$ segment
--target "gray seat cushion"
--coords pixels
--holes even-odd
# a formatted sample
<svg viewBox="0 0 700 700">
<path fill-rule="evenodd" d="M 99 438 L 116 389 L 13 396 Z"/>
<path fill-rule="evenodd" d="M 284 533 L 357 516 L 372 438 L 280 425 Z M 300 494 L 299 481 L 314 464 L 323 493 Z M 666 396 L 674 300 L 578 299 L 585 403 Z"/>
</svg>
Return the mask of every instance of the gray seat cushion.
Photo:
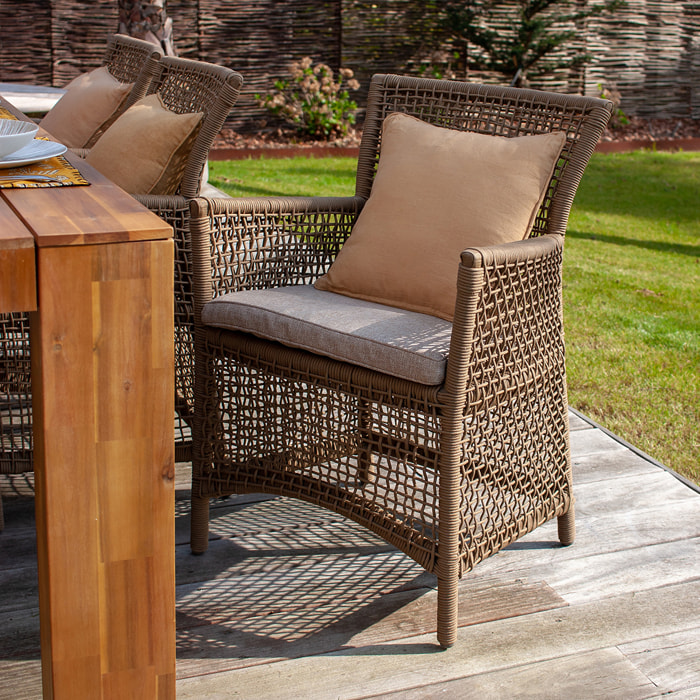
<svg viewBox="0 0 700 700">
<path fill-rule="evenodd" d="M 260 337 L 412 381 L 428 385 L 441 384 L 444 380 L 452 326 L 450 322 L 432 316 L 356 299 L 316 289 L 312 286 L 292 286 L 282 288 L 237 292 L 220 296 L 205 305 L 202 314 L 203 324 L 226 329 L 248 332 Z"/>
</svg>

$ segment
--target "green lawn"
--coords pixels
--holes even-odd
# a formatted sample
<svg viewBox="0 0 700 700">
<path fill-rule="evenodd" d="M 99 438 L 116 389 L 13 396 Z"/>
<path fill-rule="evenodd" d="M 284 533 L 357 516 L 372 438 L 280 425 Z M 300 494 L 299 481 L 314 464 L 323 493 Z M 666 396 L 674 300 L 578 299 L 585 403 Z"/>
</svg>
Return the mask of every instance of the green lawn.
<svg viewBox="0 0 700 700">
<path fill-rule="evenodd" d="M 638 152 L 594 157 L 581 184 L 570 219 L 565 248 L 564 291 L 570 403 L 618 435 L 700 484 L 700 153 L 679 154 Z"/>
<path fill-rule="evenodd" d="M 571 215 L 565 250 L 564 293 L 569 391 L 571 405 L 681 474 L 700 484 L 700 153 L 636 153 L 594 156 L 584 176 Z M 353 195 L 355 160 L 348 158 L 299 159 L 211 162 L 210 182 L 234 196 L 305 195 Z"/>
</svg>

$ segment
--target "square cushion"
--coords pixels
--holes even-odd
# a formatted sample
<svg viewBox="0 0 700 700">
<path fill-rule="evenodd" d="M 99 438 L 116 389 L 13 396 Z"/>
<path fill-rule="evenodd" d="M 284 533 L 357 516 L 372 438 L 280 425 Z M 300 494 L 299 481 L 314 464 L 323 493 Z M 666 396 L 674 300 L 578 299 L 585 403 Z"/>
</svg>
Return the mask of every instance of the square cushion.
<svg viewBox="0 0 700 700">
<path fill-rule="evenodd" d="M 452 324 L 433 316 L 407 311 L 317 290 L 311 284 L 231 293 L 217 297 L 205 305 L 202 311 L 202 322 L 207 325 L 230 330 L 247 332 L 260 337 L 381 372 L 396 377 L 428 385 L 441 385 L 445 376 Z"/>
<path fill-rule="evenodd" d="M 122 83 L 111 75 L 105 66 L 77 77 L 66 87 L 67 91 L 42 120 L 40 124 L 49 134 L 70 148 L 83 148 L 91 138 L 110 118 L 126 99 L 131 91 L 133 83 Z"/>
<path fill-rule="evenodd" d="M 134 194 L 174 194 L 204 113 L 177 114 L 165 107 L 159 95 L 153 94 L 138 101 L 116 120 L 104 133 L 86 156 L 86 161 L 123 189 Z"/>
<path fill-rule="evenodd" d="M 384 120 L 379 163 L 371 193 L 350 235 L 327 274 L 315 282 L 319 289 L 424 313 L 451 320 L 454 312 L 457 273 L 461 251 L 469 247 L 495 245 L 527 238 L 531 229 L 566 140 L 564 132 L 509 138 L 458 131 L 432 125 L 402 113 L 392 113 Z"/>
</svg>

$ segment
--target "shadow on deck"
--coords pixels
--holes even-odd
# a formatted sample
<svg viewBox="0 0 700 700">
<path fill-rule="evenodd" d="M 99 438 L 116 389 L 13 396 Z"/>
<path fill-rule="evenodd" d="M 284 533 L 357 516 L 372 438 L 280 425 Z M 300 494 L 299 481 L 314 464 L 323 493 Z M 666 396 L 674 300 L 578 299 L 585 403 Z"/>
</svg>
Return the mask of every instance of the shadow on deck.
<svg viewBox="0 0 700 700">
<path fill-rule="evenodd" d="M 434 638 L 435 579 L 401 553 L 353 523 L 311 505 L 288 499 L 247 496 L 220 500 L 212 509 L 210 552 L 195 558 L 189 552 L 188 476 L 185 464 L 178 470 L 176 522 L 178 698 L 434 698 L 651 698 L 669 694 L 676 700 L 700 698 L 700 492 L 643 455 L 577 416 L 572 415 L 572 452 L 577 503 L 577 542 L 569 549 L 558 546 L 555 520 L 479 565 L 460 583 L 460 637 L 454 648 L 440 652 Z M 38 613 L 32 492 L 30 480 L 24 475 L 0 480 L 8 524 L 0 539 L 0 698 L 41 698 Z"/>
</svg>

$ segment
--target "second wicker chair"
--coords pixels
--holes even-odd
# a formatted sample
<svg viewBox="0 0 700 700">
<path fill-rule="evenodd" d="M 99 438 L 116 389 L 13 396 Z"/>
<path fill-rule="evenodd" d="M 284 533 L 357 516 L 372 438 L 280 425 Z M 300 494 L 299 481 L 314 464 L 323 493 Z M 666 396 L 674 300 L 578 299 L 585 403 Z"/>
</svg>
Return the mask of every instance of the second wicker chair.
<svg viewBox="0 0 700 700">
<path fill-rule="evenodd" d="M 175 298 L 175 401 L 177 414 L 175 427 L 176 461 L 189 461 L 191 457 L 191 419 L 193 407 L 194 324 L 191 251 L 189 221 L 190 215 L 189 201 L 200 194 L 202 178 L 212 144 L 237 100 L 243 81 L 242 75 L 231 69 L 205 62 L 173 57 L 165 57 L 160 60 L 159 70 L 149 87 L 148 94 L 158 93 L 167 108 L 180 114 L 192 112 L 203 113 L 201 125 L 187 157 L 180 180 L 173 184 L 172 195 L 155 195 L 136 193 L 131 194 L 174 228 L 175 250 L 174 290 Z"/>
</svg>

